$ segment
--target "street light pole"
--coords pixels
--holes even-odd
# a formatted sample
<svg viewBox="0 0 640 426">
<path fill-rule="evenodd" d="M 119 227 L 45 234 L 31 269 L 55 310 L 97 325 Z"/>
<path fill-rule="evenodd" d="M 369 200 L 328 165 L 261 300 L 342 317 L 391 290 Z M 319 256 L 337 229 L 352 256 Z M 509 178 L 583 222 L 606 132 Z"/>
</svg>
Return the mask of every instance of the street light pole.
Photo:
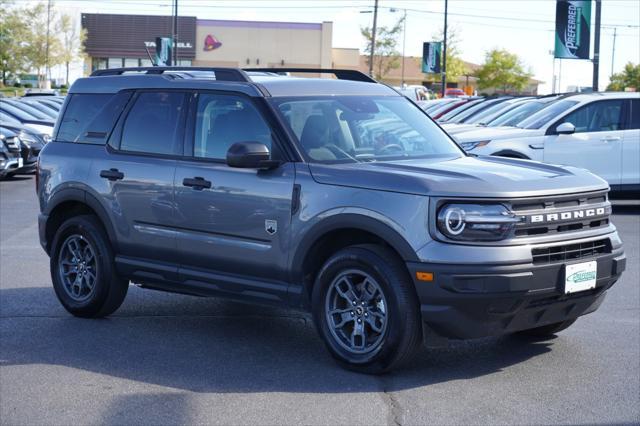
<svg viewBox="0 0 640 426">
<path fill-rule="evenodd" d="M 403 40 L 402 61 L 402 84 L 404 87 L 405 83 L 405 62 L 406 40 L 406 29 L 407 11 L 408 10 L 404 9 L 403 24 Z"/>
<path fill-rule="evenodd" d="M 615 74 L 614 73 L 614 66 L 615 52 L 615 48 L 617 32 L 617 27 L 614 27 L 613 42 L 612 54 L 611 71 L 611 75 Z"/>
<path fill-rule="evenodd" d="M 448 0 L 445 0 L 444 23 L 444 28 L 443 51 L 443 56 L 442 79 L 442 89 L 441 93 L 443 98 L 445 96 L 446 86 L 446 64 L 447 42 L 447 28 L 448 6 Z"/>
<path fill-rule="evenodd" d="M 375 48 L 376 36 L 377 20 L 378 4 L 378 0 L 375 0 L 374 7 L 374 12 L 372 32 L 371 45 L 370 53 L 369 68 L 369 75 L 373 77 L 373 65 Z"/>
<path fill-rule="evenodd" d="M 593 71 L 593 77 L 592 90 L 596 93 L 599 89 L 599 67 L 600 45 L 601 18 L 601 0 L 595 0 L 596 9 L 595 14 L 595 23 L 594 46 Z"/>
<path fill-rule="evenodd" d="M 45 74 L 45 81 L 44 83 L 46 89 L 46 81 L 48 78 L 50 73 L 49 56 L 50 33 L 50 22 L 51 4 L 51 0 L 48 0 L 47 7 L 47 17 L 46 40 L 46 51 Z"/>
</svg>

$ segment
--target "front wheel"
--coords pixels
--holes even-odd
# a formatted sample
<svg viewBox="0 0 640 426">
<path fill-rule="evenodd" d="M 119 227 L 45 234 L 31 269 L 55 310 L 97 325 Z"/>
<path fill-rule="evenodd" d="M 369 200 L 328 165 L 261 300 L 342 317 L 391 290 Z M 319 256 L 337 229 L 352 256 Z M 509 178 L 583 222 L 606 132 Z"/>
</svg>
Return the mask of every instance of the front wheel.
<svg viewBox="0 0 640 426">
<path fill-rule="evenodd" d="M 410 277 L 405 266 L 391 250 L 375 245 L 362 245 L 345 248 L 334 255 L 326 262 L 317 276 L 312 297 L 314 320 L 321 336 L 330 352 L 343 367 L 363 373 L 378 374 L 390 370 L 409 360 L 415 353 L 421 341 L 421 324 L 419 305 Z"/>
<path fill-rule="evenodd" d="M 81 215 L 66 220 L 59 228 L 53 240 L 50 262 L 50 268 L 54 289 L 59 300 L 65 309 L 76 316 L 91 318 L 107 316 L 116 310 L 124 300 L 128 289 L 128 281 L 124 280 L 118 276 L 115 269 L 113 252 L 108 238 L 101 224 L 93 215 Z"/>
</svg>

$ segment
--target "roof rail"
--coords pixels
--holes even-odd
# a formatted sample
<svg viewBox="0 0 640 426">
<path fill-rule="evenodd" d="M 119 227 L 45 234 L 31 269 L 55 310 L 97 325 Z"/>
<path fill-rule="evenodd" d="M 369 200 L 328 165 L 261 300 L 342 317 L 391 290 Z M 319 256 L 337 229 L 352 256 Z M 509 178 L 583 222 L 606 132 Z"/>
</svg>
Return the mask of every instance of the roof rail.
<svg viewBox="0 0 640 426">
<path fill-rule="evenodd" d="M 106 69 L 94 71 L 91 75 L 91 77 L 100 76 L 108 76 L 121 75 L 128 72 L 136 72 L 148 74 L 157 75 L 167 72 L 176 72 L 203 71 L 214 72 L 216 80 L 221 81 L 252 82 L 243 70 L 236 68 L 197 67 L 186 67 L 182 66 L 170 67 L 164 67 L 158 66 L 156 67 L 141 67 L 119 68 Z"/>
<path fill-rule="evenodd" d="M 344 69 L 332 69 L 310 68 L 245 68 L 242 70 L 249 72 L 265 72 L 277 74 L 289 72 L 296 73 L 322 73 L 333 74 L 338 79 L 373 83 L 377 83 L 374 79 L 358 70 Z"/>
</svg>

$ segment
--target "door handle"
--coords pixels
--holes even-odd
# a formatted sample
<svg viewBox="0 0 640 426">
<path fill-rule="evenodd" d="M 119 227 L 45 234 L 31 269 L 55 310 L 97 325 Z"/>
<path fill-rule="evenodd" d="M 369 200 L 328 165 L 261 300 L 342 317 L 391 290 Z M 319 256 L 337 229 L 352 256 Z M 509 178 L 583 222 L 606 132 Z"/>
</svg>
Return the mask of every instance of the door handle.
<svg viewBox="0 0 640 426">
<path fill-rule="evenodd" d="M 108 179 L 109 181 L 113 181 L 120 180 L 124 178 L 124 173 L 120 172 L 117 168 L 112 168 L 108 170 L 102 170 L 100 173 L 100 177 Z"/>
<path fill-rule="evenodd" d="M 212 187 L 211 181 L 205 180 L 204 178 L 200 177 L 196 177 L 192 178 L 184 178 L 183 181 L 183 186 L 191 187 L 196 190 L 208 189 Z"/>
<path fill-rule="evenodd" d="M 620 137 L 608 136 L 609 137 L 605 137 L 601 138 L 601 141 L 607 143 L 605 142 L 609 142 L 620 141 L 621 139 Z"/>
</svg>

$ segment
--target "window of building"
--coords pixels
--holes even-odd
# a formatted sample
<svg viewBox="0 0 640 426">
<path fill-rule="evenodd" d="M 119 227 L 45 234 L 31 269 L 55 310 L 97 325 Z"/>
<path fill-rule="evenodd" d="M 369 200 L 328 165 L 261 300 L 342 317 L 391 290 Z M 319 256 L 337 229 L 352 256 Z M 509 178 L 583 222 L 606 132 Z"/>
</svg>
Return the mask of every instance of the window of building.
<svg viewBox="0 0 640 426">
<path fill-rule="evenodd" d="M 125 58 L 124 61 L 124 67 L 138 67 L 139 65 L 139 59 L 137 58 Z"/>
<path fill-rule="evenodd" d="M 125 121 L 120 146 L 120 150 L 159 154 L 177 154 L 179 143 L 181 139 L 178 134 L 180 128 L 179 124 L 185 104 L 185 94 L 175 92 L 158 92 L 150 93 L 146 92 L 139 94 Z"/>
<path fill-rule="evenodd" d="M 123 58 L 108 58 L 107 63 L 107 68 L 111 69 L 112 68 L 121 68 L 123 65 Z"/>
</svg>

